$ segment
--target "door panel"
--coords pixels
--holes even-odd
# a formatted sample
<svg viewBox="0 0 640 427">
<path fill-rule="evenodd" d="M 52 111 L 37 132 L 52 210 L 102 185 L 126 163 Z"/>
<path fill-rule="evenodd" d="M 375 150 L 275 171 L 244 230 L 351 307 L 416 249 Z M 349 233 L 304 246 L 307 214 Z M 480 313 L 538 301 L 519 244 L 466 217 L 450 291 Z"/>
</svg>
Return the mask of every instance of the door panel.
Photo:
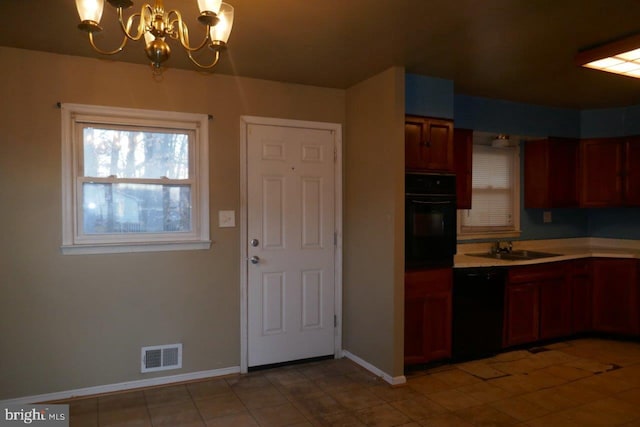
<svg viewBox="0 0 640 427">
<path fill-rule="evenodd" d="M 334 193 L 334 133 L 328 130 L 249 124 L 247 130 L 247 236 L 249 241 L 257 239 L 256 247 L 247 243 L 247 255 L 256 262 L 247 262 L 247 281 L 248 367 L 334 354 L 334 255 L 335 206 Z"/>
<path fill-rule="evenodd" d="M 520 344 L 537 341 L 539 337 L 539 307 L 538 303 L 539 299 L 539 288 L 534 284 L 525 284 L 521 285 L 507 285 L 506 329 L 505 346 Z"/>
<path fill-rule="evenodd" d="M 285 319 L 284 306 L 285 282 L 283 271 L 274 273 L 265 273 L 262 277 L 262 293 L 263 319 L 262 323 L 263 329 L 262 331 L 264 335 L 271 335 L 285 332 L 284 327 L 284 317 Z"/>
<path fill-rule="evenodd" d="M 312 270 L 302 272 L 302 329 L 308 329 L 323 328 L 322 306 L 323 284 L 322 270 Z"/>
<path fill-rule="evenodd" d="M 622 202 L 622 178 L 621 174 L 623 145 L 619 139 L 607 138 L 603 139 L 586 139 L 581 141 L 581 207 L 599 207 L 620 206 Z"/>
<path fill-rule="evenodd" d="M 284 179 L 281 177 L 263 177 L 262 185 L 263 189 L 262 217 L 264 224 L 262 231 L 262 238 L 265 248 L 274 249 L 284 249 L 284 196 Z"/>
<path fill-rule="evenodd" d="M 306 177 L 302 179 L 302 246 L 306 249 L 322 249 L 322 194 L 322 178 L 313 177 Z"/>
</svg>

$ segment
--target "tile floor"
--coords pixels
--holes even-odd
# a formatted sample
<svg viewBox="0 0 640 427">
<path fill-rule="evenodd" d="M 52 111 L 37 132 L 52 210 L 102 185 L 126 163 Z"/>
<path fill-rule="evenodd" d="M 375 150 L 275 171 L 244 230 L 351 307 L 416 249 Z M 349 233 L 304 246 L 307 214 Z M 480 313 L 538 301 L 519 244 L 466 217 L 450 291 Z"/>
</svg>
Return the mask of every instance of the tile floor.
<svg viewBox="0 0 640 427">
<path fill-rule="evenodd" d="M 640 344 L 596 339 L 580 339 L 534 349 L 508 352 L 492 358 L 435 368 L 408 374 L 408 385 L 392 388 L 348 360 L 330 360 L 260 371 L 250 374 L 70 401 L 71 426 L 211 426 L 432 426 L 563 426 L 640 426 Z"/>
</svg>

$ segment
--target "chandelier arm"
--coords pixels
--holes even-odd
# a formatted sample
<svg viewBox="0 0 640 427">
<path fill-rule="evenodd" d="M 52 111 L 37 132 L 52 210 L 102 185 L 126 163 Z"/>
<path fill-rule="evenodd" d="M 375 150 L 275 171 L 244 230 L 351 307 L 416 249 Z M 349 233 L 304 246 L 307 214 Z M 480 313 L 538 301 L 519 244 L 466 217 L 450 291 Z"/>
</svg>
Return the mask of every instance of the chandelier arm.
<svg viewBox="0 0 640 427">
<path fill-rule="evenodd" d="M 204 69 L 208 69 L 212 68 L 218 63 L 220 56 L 220 51 L 219 49 L 215 49 L 215 55 L 214 59 L 212 63 L 208 65 L 203 65 L 196 60 L 193 56 L 191 51 L 187 51 L 189 59 L 197 66 Z"/>
<path fill-rule="evenodd" d="M 94 50 L 102 54 L 107 55 L 112 55 L 118 53 L 122 51 L 126 45 L 129 38 L 125 35 L 119 47 L 111 51 L 109 51 L 103 50 L 96 46 L 93 36 L 93 32 L 89 32 L 88 34 L 89 36 L 89 40 L 90 44 Z"/>
<path fill-rule="evenodd" d="M 146 31 L 145 24 L 151 19 L 143 19 L 144 14 L 146 11 L 149 17 L 152 12 L 151 8 L 148 4 L 144 4 L 139 13 L 132 14 L 127 20 L 128 21 L 125 26 L 123 15 L 123 8 L 117 8 L 118 14 L 118 19 L 122 30 L 126 37 L 134 41 L 137 41 L 141 39 Z M 137 34 L 131 34 L 131 30 L 133 23 L 136 18 L 140 20 L 137 27 Z"/>
<path fill-rule="evenodd" d="M 207 43 L 210 39 L 210 27 L 208 24 L 206 27 L 206 35 L 203 41 L 196 47 L 190 47 L 188 27 L 183 21 L 181 14 L 178 10 L 170 10 L 167 15 L 170 19 L 171 15 L 175 15 L 175 19 L 169 20 L 172 28 L 177 24 L 178 39 L 185 50 L 189 52 L 193 52 L 201 50 Z"/>
</svg>

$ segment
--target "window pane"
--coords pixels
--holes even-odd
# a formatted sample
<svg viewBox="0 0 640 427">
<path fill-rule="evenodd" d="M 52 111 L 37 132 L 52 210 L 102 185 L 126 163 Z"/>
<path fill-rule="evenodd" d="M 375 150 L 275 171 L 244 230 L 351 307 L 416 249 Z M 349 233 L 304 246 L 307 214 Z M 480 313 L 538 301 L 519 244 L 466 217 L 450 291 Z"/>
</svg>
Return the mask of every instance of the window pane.
<svg viewBox="0 0 640 427">
<path fill-rule="evenodd" d="M 472 158 L 473 166 L 472 185 L 473 189 L 489 188 L 502 189 L 511 188 L 513 150 L 479 146 L 473 146 L 473 154 Z"/>
<path fill-rule="evenodd" d="M 464 211 L 460 218 L 462 227 L 478 227 L 482 228 L 499 227 L 514 227 L 513 211 L 514 205 L 514 182 L 512 182 L 514 175 L 514 165 L 516 153 L 515 149 L 496 148 L 479 145 L 473 145 L 473 170 L 472 209 Z"/>
<path fill-rule="evenodd" d="M 115 176 L 119 178 L 137 178 L 158 179 L 164 177 L 171 179 L 189 179 L 189 136 L 185 133 L 134 131 L 88 127 L 83 127 L 84 176 L 93 177 L 104 177 Z"/>
<path fill-rule="evenodd" d="M 472 203 L 473 209 L 466 211 L 462 218 L 462 225 L 469 227 L 504 227 L 513 225 L 512 216 L 512 198 L 510 192 L 500 191 L 491 191 L 489 192 L 476 192 L 472 194 Z"/>
<path fill-rule="evenodd" d="M 191 225 L 190 186 L 184 185 L 113 184 L 106 183 L 83 183 L 83 234 L 183 232 L 191 231 Z"/>
</svg>

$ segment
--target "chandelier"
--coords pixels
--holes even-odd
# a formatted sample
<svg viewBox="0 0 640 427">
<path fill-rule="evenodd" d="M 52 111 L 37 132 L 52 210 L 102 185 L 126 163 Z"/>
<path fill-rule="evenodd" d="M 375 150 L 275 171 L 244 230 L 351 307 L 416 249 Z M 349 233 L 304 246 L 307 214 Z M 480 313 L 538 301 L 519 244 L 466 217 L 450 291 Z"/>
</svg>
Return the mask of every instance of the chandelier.
<svg viewBox="0 0 640 427">
<path fill-rule="evenodd" d="M 121 52 L 129 40 L 137 41 L 143 39 L 145 44 L 145 52 L 155 72 L 160 72 L 162 63 L 169 58 L 171 50 L 166 38 L 178 40 L 187 53 L 190 60 L 197 66 L 204 69 L 209 69 L 215 66 L 219 59 L 221 50 L 225 50 L 233 22 L 234 10 L 232 6 L 220 0 L 197 0 L 200 13 L 197 20 L 206 27 L 206 34 L 203 41 L 196 45 L 191 45 L 188 29 L 179 10 L 165 10 L 163 0 L 154 0 L 153 5 L 144 4 L 139 13 L 134 13 L 125 20 L 123 16 L 123 10 L 133 6 L 133 0 L 106 0 L 110 5 L 116 8 L 119 22 L 124 35 L 119 47 L 113 50 L 104 50 L 96 46 L 93 34 L 102 31 L 100 24 L 105 0 L 76 0 L 76 5 L 81 21 L 78 28 L 88 33 L 89 42 L 94 50 L 102 54 L 111 55 Z M 213 59 L 206 63 L 201 63 L 192 55 L 206 47 L 212 52 Z"/>
</svg>

